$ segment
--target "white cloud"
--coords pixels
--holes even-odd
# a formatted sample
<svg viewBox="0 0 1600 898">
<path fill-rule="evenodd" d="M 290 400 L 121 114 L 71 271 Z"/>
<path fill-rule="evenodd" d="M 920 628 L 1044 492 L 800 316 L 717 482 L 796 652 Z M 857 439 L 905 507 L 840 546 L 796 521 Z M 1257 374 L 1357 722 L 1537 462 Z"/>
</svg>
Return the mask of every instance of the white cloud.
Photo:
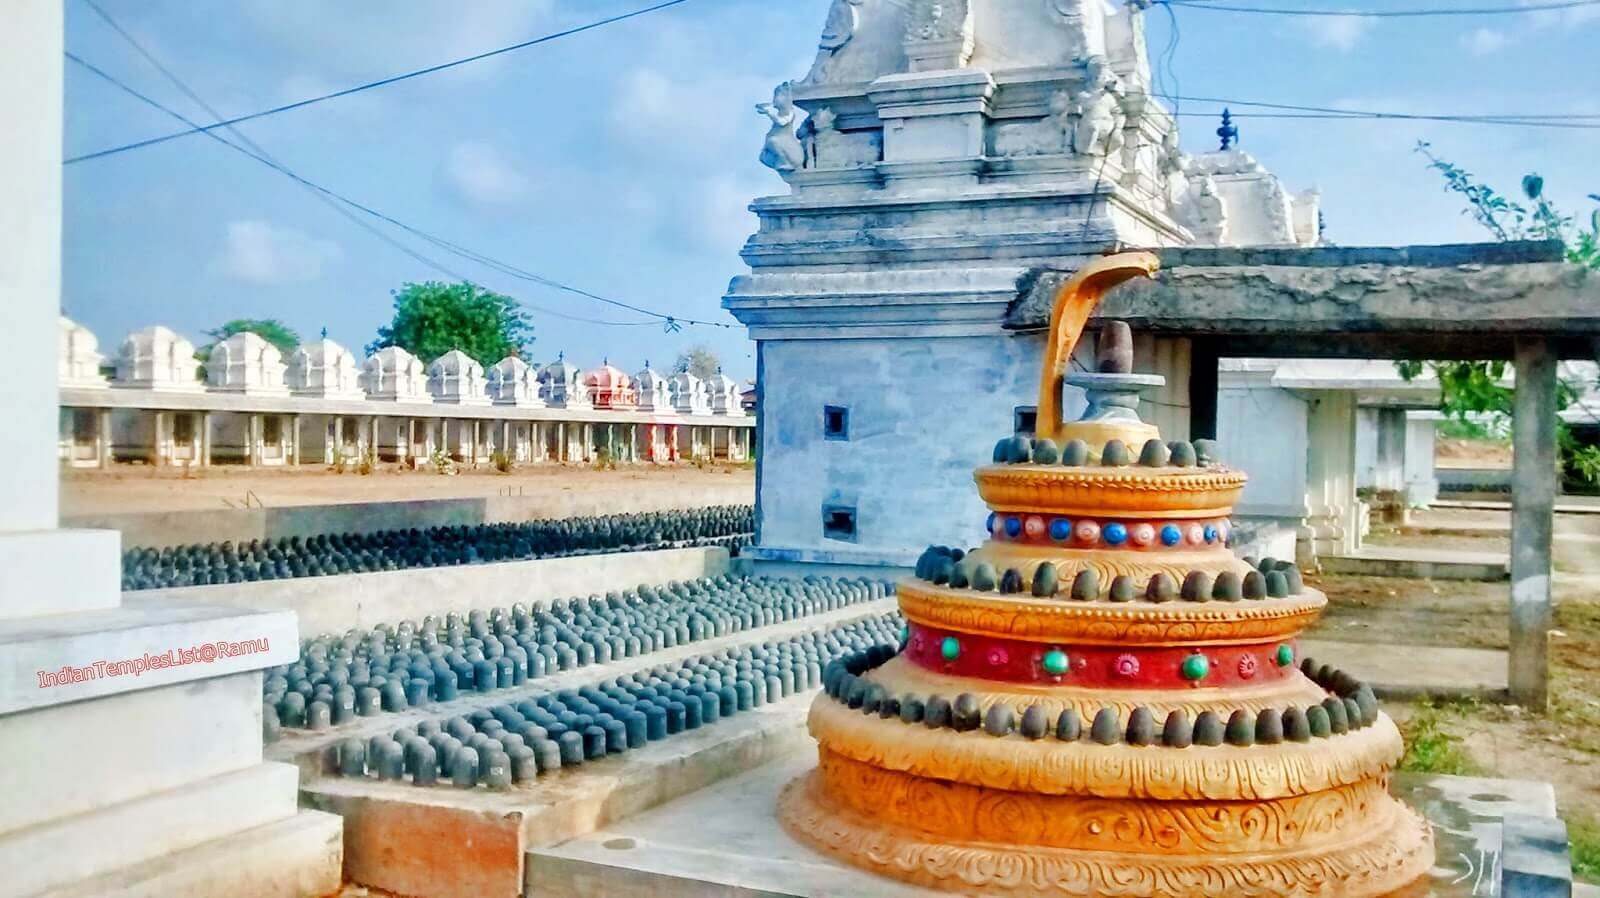
<svg viewBox="0 0 1600 898">
<path fill-rule="evenodd" d="M 686 81 L 666 74 L 660 69 L 644 67 L 630 70 L 619 78 L 609 117 L 612 131 L 626 142 L 659 157 L 664 156 L 679 160 L 705 160 L 709 148 L 737 146 L 750 134 L 751 158 L 760 152 L 760 136 L 765 131 L 765 119 L 759 120 L 754 104 L 771 99 L 773 86 L 753 77 L 717 77 Z"/>
<path fill-rule="evenodd" d="M 1301 22 L 1300 26 L 1306 31 L 1316 44 L 1344 52 L 1350 52 L 1373 28 L 1375 23 L 1371 18 L 1358 16 L 1333 16 L 1329 17 L 1311 17 Z"/>
<path fill-rule="evenodd" d="M 1504 48 L 1509 41 L 1509 37 L 1502 31 L 1485 27 L 1478 27 L 1462 37 L 1462 45 L 1469 53 L 1479 56 L 1484 56 L 1493 54 Z"/>
<path fill-rule="evenodd" d="M 527 197 L 531 186 L 528 177 L 494 145 L 475 141 L 463 141 L 455 144 L 440 165 L 437 174 L 440 181 L 452 194 L 470 205 L 482 207 L 502 207 L 517 204 Z"/>
<path fill-rule="evenodd" d="M 228 224 L 222 247 L 211 263 L 212 271 L 230 279 L 254 285 L 267 285 L 310 282 L 320 278 L 326 265 L 336 262 L 343 256 L 337 243 L 312 237 L 296 229 L 277 226 L 262 220 L 237 220 Z"/>
<path fill-rule="evenodd" d="M 693 233 L 706 248 L 722 252 L 736 252 L 757 229 L 759 219 L 747 209 L 752 199 L 767 191 L 760 190 L 760 183 L 725 175 L 715 175 L 702 181 L 694 192 L 698 202 L 691 212 Z"/>
</svg>

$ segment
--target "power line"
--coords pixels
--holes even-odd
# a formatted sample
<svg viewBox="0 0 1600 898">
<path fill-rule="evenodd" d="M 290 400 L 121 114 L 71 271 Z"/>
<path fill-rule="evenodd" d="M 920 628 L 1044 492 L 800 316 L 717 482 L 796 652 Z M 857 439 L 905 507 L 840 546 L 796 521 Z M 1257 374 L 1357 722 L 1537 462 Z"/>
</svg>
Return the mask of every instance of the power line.
<svg viewBox="0 0 1600 898">
<path fill-rule="evenodd" d="M 1471 115 L 1436 113 L 1404 113 L 1246 100 L 1230 98 L 1187 96 L 1162 96 L 1170 101 L 1178 100 L 1278 110 L 1300 113 L 1315 113 L 1328 118 L 1418 120 L 1462 123 L 1586 129 L 1600 128 L 1600 114 L 1515 114 Z M 1258 113 L 1254 117 L 1268 117 Z"/>
<path fill-rule="evenodd" d="M 1425 8 L 1400 10 L 1328 9 L 1293 9 L 1277 7 L 1244 6 L 1203 2 L 1199 0 L 1155 0 L 1164 5 L 1203 10 L 1287 16 L 1383 18 L 1411 18 L 1498 15 L 1552 11 L 1586 7 L 1600 6 L 1600 0 L 1564 0 L 1560 2 L 1529 3 L 1524 5 L 1451 8 Z"/>
<path fill-rule="evenodd" d="M 730 328 L 729 324 L 669 315 L 606 297 L 544 277 L 471 250 L 417 228 L 366 205 L 309 180 L 267 157 L 230 141 L 206 129 L 201 129 L 206 136 L 307 187 L 350 207 L 401 229 L 439 247 L 513 276 L 650 316 L 664 322 L 671 331 L 685 324 Z M 139 100 L 180 121 L 193 124 L 188 118 L 140 92 L 68 50 L 66 58 Z M 620 322 L 591 319 L 529 305 L 533 309 L 557 316 L 590 323 L 614 326 L 649 326 L 654 322 Z M 406 248 L 409 255 L 459 280 L 472 280 Z"/>
<path fill-rule="evenodd" d="M 309 193 L 342 217 L 409 257 L 456 280 L 467 281 L 465 277 L 395 239 L 368 220 L 360 217 L 344 204 L 324 193 L 306 186 Z M 190 99 L 215 119 L 224 118 L 217 111 L 140 43 L 93 0 L 83 1 L 142 57 Z M 242 143 L 264 158 L 282 167 L 259 145 L 234 126 L 228 125 L 225 129 Z"/>
<path fill-rule="evenodd" d="M 191 122 L 187 130 L 179 131 L 68 158 L 64 164 L 73 164 L 116 154 L 211 130 L 273 115 L 449 69 L 598 28 L 684 3 L 689 0 L 666 0 L 660 3 L 496 49 L 431 66 L 406 72 L 306 99 L 204 125 Z"/>
</svg>

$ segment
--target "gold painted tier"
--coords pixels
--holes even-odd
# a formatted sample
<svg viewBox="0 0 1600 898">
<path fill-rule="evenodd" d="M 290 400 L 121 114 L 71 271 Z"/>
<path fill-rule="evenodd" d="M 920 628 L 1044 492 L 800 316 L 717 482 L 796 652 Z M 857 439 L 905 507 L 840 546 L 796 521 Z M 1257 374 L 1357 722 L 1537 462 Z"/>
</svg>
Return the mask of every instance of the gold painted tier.
<svg viewBox="0 0 1600 898">
<path fill-rule="evenodd" d="M 1292 597 L 1226 602 L 1077 602 L 1060 597 L 1044 598 L 951 588 L 908 577 L 897 584 L 898 604 L 907 619 L 930 627 L 999 638 L 1082 645 L 1155 646 L 1200 646 L 1256 643 L 1293 638 L 1313 622 L 1326 606 L 1326 597 L 1310 588 Z"/>
<path fill-rule="evenodd" d="M 1432 834 L 1425 821 L 1383 791 L 1386 780 L 1274 802 L 1108 802 L 1100 799 L 1056 798 L 967 787 L 951 783 L 893 774 L 839 759 L 823 749 L 818 768 L 785 788 L 779 799 L 779 818 L 791 836 L 847 863 L 881 875 L 942 891 L 1030 898 L 1049 896 L 1170 896 L 1174 898 L 1309 896 L 1364 898 L 1392 893 L 1423 875 L 1435 861 Z"/>
<path fill-rule="evenodd" d="M 981 497 L 991 509 L 1071 516 L 1089 516 L 1098 519 L 1175 519 L 1224 517 L 1230 514 L 1248 478 L 1241 472 L 1221 467 L 1191 468 L 1089 467 L 1025 464 L 997 464 L 980 467 L 973 473 Z"/>
</svg>

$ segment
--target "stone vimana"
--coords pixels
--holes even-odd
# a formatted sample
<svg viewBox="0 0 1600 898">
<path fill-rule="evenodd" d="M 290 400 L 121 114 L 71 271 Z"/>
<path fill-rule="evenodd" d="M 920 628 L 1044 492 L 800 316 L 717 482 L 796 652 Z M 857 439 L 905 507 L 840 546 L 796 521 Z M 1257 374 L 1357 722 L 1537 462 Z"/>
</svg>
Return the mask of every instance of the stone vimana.
<svg viewBox="0 0 1600 898">
<path fill-rule="evenodd" d="M 322 730 L 363 717 L 457 699 L 460 695 L 532 686 L 547 674 L 619 660 L 884 598 L 893 588 L 883 581 L 814 578 L 801 580 L 723 576 L 558 601 L 530 609 L 521 604 L 436 617 L 303 640 L 301 660 L 269 671 L 263 682 L 265 736 L 270 743 L 282 727 Z M 818 660 L 810 650 L 803 656 L 816 664 L 816 671 L 801 671 L 810 688 L 820 684 L 821 669 L 834 655 Z M 797 689 L 792 675 L 783 694 Z"/>
<path fill-rule="evenodd" d="M 988 542 L 970 551 L 931 546 L 896 593 L 908 625 L 898 649 L 866 649 L 829 665 L 808 723 L 819 744 L 819 765 L 781 793 L 779 816 L 794 837 L 849 863 L 925 887 L 983 895 L 1382 895 L 1428 872 L 1434 858 L 1431 830 L 1421 817 L 1387 793 L 1391 769 L 1403 753 L 1400 734 L 1367 687 L 1346 673 L 1297 657 L 1297 636 L 1327 605 L 1288 562 L 1239 560 L 1226 547 L 1228 515 L 1247 478 L 1224 464 L 1214 443 L 1167 442 L 1138 416 L 1139 392 L 1161 380 L 1132 373 L 1128 327 L 1103 323 L 1092 371 L 1067 374 L 1068 359 L 1103 290 L 1157 268 L 1153 255 L 1132 253 L 1091 261 L 1056 295 L 1041 379 L 1036 438 L 1009 436 L 974 476 L 990 514 Z M 1078 422 L 1060 422 L 1062 381 L 1086 390 L 1089 406 Z"/>
<path fill-rule="evenodd" d="M 329 765 L 345 776 L 373 776 L 387 780 L 406 780 L 418 786 L 450 785 L 460 788 L 506 789 L 542 774 L 632 750 L 815 687 L 822 681 L 822 667 L 838 665 L 838 657 L 870 650 L 893 651 L 887 644 L 900 629 L 899 615 L 889 614 L 777 641 L 700 655 L 574 689 L 547 692 L 445 718 L 430 719 L 364 740 L 353 738 L 342 741 L 330 752 Z"/>
<path fill-rule="evenodd" d="M 381 571 L 684 546 L 721 546 L 736 550 L 754 530 L 754 506 L 715 506 L 695 509 L 510 523 L 438 527 L 255 540 L 237 546 L 230 542 L 157 549 L 135 548 L 123 554 L 123 590 L 136 590 Z"/>
</svg>

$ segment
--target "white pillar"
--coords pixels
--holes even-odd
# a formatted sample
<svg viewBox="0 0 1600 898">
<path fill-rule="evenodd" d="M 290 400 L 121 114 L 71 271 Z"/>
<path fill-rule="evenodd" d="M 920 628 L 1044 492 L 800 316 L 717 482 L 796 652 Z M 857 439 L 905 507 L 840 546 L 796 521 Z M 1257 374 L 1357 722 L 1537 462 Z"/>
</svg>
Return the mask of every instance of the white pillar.
<svg viewBox="0 0 1600 898">
<path fill-rule="evenodd" d="M 299 414 L 291 415 L 291 424 L 290 429 L 292 442 L 288 456 L 289 463 L 297 467 L 302 463 L 301 430 L 301 418 Z"/>
<path fill-rule="evenodd" d="M 1300 543 L 1301 552 L 1311 556 L 1300 560 L 1306 566 L 1315 565 L 1315 557 L 1326 554 L 1347 554 L 1355 551 L 1359 545 L 1362 509 L 1356 493 L 1356 403 L 1354 394 L 1344 391 L 1329 391 L 1320 394 L 1311 405 L 1308 418 L 1307 519 Z"/>
</svg>

